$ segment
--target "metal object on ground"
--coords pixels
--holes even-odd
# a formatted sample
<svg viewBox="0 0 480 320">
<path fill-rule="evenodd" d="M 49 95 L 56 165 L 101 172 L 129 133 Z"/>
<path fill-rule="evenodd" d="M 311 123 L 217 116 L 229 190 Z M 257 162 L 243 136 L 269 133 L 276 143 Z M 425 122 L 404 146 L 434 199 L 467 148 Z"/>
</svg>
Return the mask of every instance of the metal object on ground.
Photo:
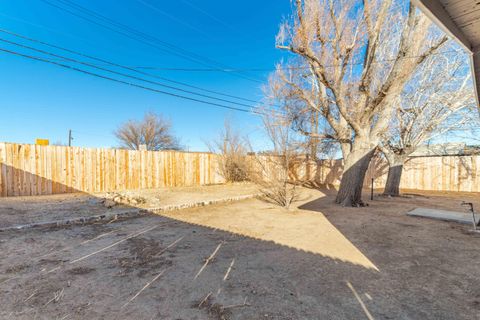
<svg viewBox="0 0 480 320">
<path fill-rule="evenodd" d="M 370 179 L 372 180 L 371 183 L 371 199 L 373 202 L 374 194 L 374 178 Z"/>
<path fill-rule="evenodd" d="M 478 222 L 477 223 L 476 218 L 473 203 L 469 202 L 467 202 L 463 201 L 461 205 L 463 206 L 467 206 L 472 214 L 473 230 L 473 231 L 478 232 L 480 232 L 480 230 L 476 228 L 479 227 L 480 227 L 480 218 Z"/>
<path fill-rule="evenodd" d="M 432 219 L 455 222 L 464 224 L 471 225 L 472 222 L 470 214 L 464 212 L 460 212 L 441 210 L 433 208 L 421 208 L 416 208 L 408 212 L 407 213 L 408 216 L 412 216 Z"/>
</svg>

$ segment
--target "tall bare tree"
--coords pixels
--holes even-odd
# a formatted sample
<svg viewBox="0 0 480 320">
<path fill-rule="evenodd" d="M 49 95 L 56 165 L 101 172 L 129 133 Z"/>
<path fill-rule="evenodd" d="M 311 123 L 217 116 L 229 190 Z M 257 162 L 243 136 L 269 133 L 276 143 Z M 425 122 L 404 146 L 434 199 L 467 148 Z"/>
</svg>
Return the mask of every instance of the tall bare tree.
<svg viewBox="0 0 480 320">
<path fill-rule="evenodd" d="M 454 54 L 431 57 L 421 66 L 414 77 L 408 82 L 399 98 L 395 114 L 381 144 L 380 148 L 388 161 L 389 167 L 384 193 L 385 195 L 396 196 L 400 195 L 400 182 L 404 164 L 409 156 L 421 145 L 428 141 L 452 131 L 456 131 L 469 128 L 474 124 L 478 126 L 478 117 L 470 72 L 464 55 Z"/>
<path fill-rule="evenodd" d="M 292 52 L 297 59 L 293 68 L 281 69 L 277 71 L 284 82 L 289 95 L 303 101 L 312 109 L 317 110 L 328 122 L 340 143 L 344 159 L 344 171 L 336 202 L 346 206 L 355 206 L 362 205 L 361 195 L 364 178 L 370 161 L 391 119 L 395 106 L 394 102 L 407 82 L 426 58 L 440 48 L 448 39 L 432 28 L 430 20 L 420 13 L 407 0 L 295 0 L 295 14 L 281 26 L 277 39 L 277 47 Z M 316 89 L 312 91 L 312 81 Z"/>
<path fill-rule="evenodd" d="M 114 133 L 123 148 L 138 150 L 145 144 L 147 150 L 153 151 L 164 150 L 177 150 L 181 149 L 178 139 L 172 133 L 171 123 L 162 117 L 162 115 L 152 112 L 147 112 L 142 120 L 129 120 L 118 127 Z"/>
</svg>

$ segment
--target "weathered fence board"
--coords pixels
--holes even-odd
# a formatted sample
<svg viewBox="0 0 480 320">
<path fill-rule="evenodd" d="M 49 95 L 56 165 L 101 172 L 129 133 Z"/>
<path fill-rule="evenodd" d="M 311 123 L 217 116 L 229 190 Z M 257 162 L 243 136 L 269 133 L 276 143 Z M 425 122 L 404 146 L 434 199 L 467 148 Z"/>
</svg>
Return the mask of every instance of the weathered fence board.
<svg viewBox="0 0 480 320">
<path fill-rule="evenodd" d="M 480 192 L 480 173 L 478 169 L 480 166 L 480 156 L 439 156 L 437 157 L 422 157 L 410 158 L 405 165 L 401 181 L 401 188 L 406 189 L 439 191 Z M 318 167 L 321 172 L 320 179 L 312 179 L 319 183 L 335 186 L 339 185 L 342 172 L 342 160 L 323 160 L 319 163 Z M 387 180 L 388 167 L 384 159 L 375 158 L 370 165 L 365 180 L 365 187 L 370 187 L 373 179 L 375 188 L 383 188 Z"/>
<path fill-rule="evenodd" d="M 404 189 L 442 191 L 480 192 L 480 156 L 439 156 L 437 157 L 424 157 L 412 158 L 408 160 L 404 167 L 401 183 L 401 188 Z M 316 163 L 312 162 L 295 167 L 291 176 L 303 181 L 311 181 L 316 183 L 333 187 L 339 186 L 343 170 L 343 165 L 342 160 L 320 160 Z M 385 161 L 379 158 L 374 158 L 371 163 L 367 172 L 364 184 L 365 187 L 371 187 L 373 177 L 374 188 L 384 188 L 387 179 L 388 167 Z"/>
<path fill-rule="evenodd" d="M 222 177 L 218 174 L 216 156 L 208 153 L 192 153 L 168 151 L 157 152 L 114 149 L 98 149 L 74 147 L 26 145 L 24 144 L 0 143 L 0 197 L 11 196 L 41 195 L 78 192 L 85 192 L 89 193 L 122 190 L 183 186 L 193 186 L 223 183 Z"/>
<path fill-rule="evenodd" d="M 218 168 L 218 156 L 210 153 L 196 153 L 165 151 L 158 152 L 115 149 L 98 149 L 74 147 L 27 145 L 24 144 L 0 143 L 0 197 L 13 196 L 44 195 L 77 192 L 87 193 L 167 187 L 196 186 L 223 183 L 224 179 L 220 176 Z M 412 158 L 405 165 L 400 188 L 422 190 L 480 192 L 480 156 L 449 156 L 447 157 L 434 157 Z M 320 160 L 316 162 L 303 163 L 293 169 L 291 177 L 298 180 L 309 181 L 334 187 L 339 185 L 343 169 L 342 160 Z M 375 158 L 369 167 L 365 181 L 365 187 L 370 187 L 373 178 L 375 188 L 382 188 L 386 181 L 386 175 L 388 168 L 383 160 Z M 268 168 L 268 172 L 277 168 Z"/>
</svg>

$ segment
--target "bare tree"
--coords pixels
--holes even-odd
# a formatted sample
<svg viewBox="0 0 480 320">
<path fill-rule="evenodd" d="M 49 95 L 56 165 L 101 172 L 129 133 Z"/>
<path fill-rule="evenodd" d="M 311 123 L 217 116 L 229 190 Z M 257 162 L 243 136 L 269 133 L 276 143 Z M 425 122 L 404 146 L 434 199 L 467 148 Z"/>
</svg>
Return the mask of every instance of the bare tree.
<svg viewBox="0 0 480 320">
<path fill-rule="evenodd" d="M 296 107 L 290 109 L 289 115 L 292 120 L 292 129 L 305 137 L 305 152 L 308 160 L 315 162 L 319 159 L 323 159 L 327 158 L 332 159 L 338 154 L 339 148 L 339 142 L 335 132 L 331 128 L 327 121 L 323 118 L 317 110 L 314 110 L 303 104 L 302 101 L 295 101 L 295 98 L 291 97 L 285 97 L 291 105 Z"/>
<path fill-rule="evenodd" d="M 250 153 L 249 159 L 253 162 L 249 172 L 250 179 L 260 185 L 264 198 L 270 201 L 288 209 L 297 197 L 297 186 L 301 181 L 294 175 L 295 167 L 301 166 L 305 161 L 305 151 L 307 151 L 306 145 L 304 141 L 305 137 L 299 135 L 292 129 L 295 121 L 290 110 L 294 107 L 288 104 L 290 101 L 280 94 L 281 87 L 273 74 L 269 80 L 269 84 L 264 89 L 267 105 L 271 105 L 275 102 L 283 105 L 281 112 L 273 108 L 262 107 L 257 110 L 262 116 L 263 127 L 270 143 L 270 150 L 257 154 Z"/>
<path fill-rule="evenodd" d="M 294 166 L 304 159 L 300 155 L 299 146 L 292 137 L 294 133 L 291 129 L 291 123 L 288 118 L 281 115 L 270 110 L 263 118 L 264 127 L 272 145 L 272 149 L 258 154 L 250 154 L 250 160 L 253 161 L 249 171 L 249 175 L 252 181 L 258 184 L 265 199 L 277 204 L 288 209 L 297 197 L 297 184 L 300 182 L 294 176 L 293 180 L 290 175 L 294 170 Z"/>
<path fill-rule="evenodd" d="M 398 100 L 398 105 L 394 116 L 381 144 L 380 148 L 388 161 L 389 169 L 384 194 L 397 197 L 400 193 L 400 182 L 404 164 L 409 156 L 421 145 L 428 141 L 452 131 L 466 129 L 473 124 L 478 124 L 478 118 L 469 67 L 463 62 L 467 59 L 463 56 L 457 53 L 449 55 L 443 55 L 439 57 L 430 57 L 419 69 L 416 74 L 406 85 Z"/>
<path fill-rule="evenodd" d="M 211 143 L 207 143 L 208 146 L 211 152 L 218 154 L 220 174 L 222 175 L 227 182 L 239 182 L 248 180 L 247 145 L 245 140 L 241 137 L 239 133 L 234 130 L 228 120 L 225 120 L 224 124 L 224 128 L 217 139 Z"/>
<path fill-rule="evenodd" d="M 340 143 L 344 159 L 344 171 L 336 202 L 345 206 L 362 206 L 361 195 L 364 178 L 370 161 L 390 121 L 395 107 L 394 102 L 407 82 L 418 67 L 430 55 L 437 51 L 448 39 L 432 28 L 430 20 L 418 11 L 407 0 L 336 0 L 295 0 L 295 14 L 281 26 L 277 39 L 277 47 L 293 53 L 297 58 L 292 68 L 284 67 L 277 71 L 284 82 L 289 95 L 303 101 L 310 108 L 318 111 L 328 122 Z M 316 86 L 312 92 L 312 81 Z"/>
<path fill-rule="evenodd" d="M 58 140 L 50 145 L 55 146 L 66 146 L 68 145 L 60 140 Z"/>
<path fill-rule="evenodd" d="M 164 150 L 177 150 L 181 149 L 177 138 L 173 135 L 170 122 L 165 119 L 159 114 L 152 112 L 147 112 L 142 120 L 129 120 L 118 127 L 114 134 L 120 143 L 122 147 L 134 150 L 139 150 L 142 145 L 145 145 L 147 150 L 153 151 Z"/>
</svg>

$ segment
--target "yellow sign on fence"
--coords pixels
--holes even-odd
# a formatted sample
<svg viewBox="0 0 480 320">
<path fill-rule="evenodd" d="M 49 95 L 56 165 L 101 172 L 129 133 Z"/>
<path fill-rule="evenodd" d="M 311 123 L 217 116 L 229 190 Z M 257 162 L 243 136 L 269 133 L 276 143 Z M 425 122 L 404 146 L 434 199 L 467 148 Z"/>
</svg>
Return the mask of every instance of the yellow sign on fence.
<svg viewBox="0 0 480 320">
<path fill-rule="evenodd" d="M 35 144 L 37 145 L 48 146 L 49 144 L 49 140 L 47 139 L 36 139 L 36 140 Z"/>
</svg>

